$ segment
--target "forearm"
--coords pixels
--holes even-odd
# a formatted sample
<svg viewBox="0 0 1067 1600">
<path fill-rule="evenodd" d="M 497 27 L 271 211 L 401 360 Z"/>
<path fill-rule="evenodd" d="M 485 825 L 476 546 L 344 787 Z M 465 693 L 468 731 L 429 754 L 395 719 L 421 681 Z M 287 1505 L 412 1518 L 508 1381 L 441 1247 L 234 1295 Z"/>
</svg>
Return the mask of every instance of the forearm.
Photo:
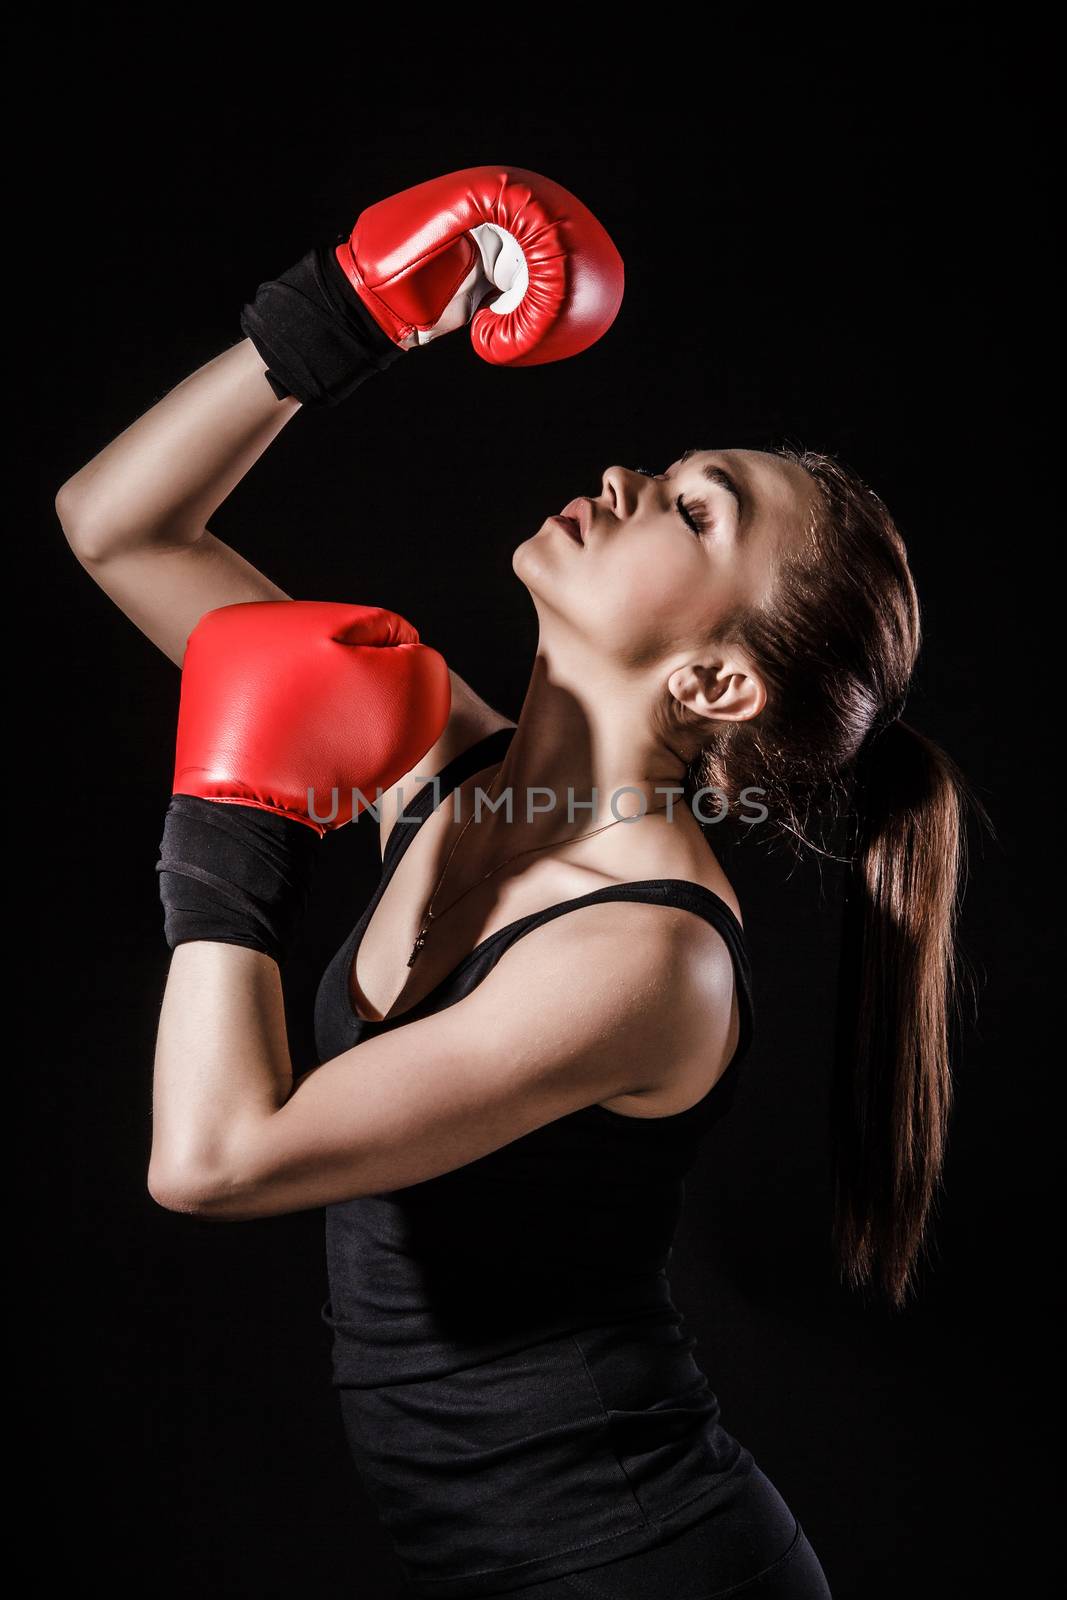
<svg viewBox="0 0 1067 1600">
<path fill-rule="evenodd" d="M 173 952 L 158 1028 L 154 1067 L 152 1146 L 147 1186 L 155 1198 L 172 1209 L 194 1211 L 240 1168 L 238 1152 L 249 1143 L 252 1131 L 286 1103 L 293 1086 L 279 967 L 269 956 L 243 946 L 195 940 L 179 945 Z"/>
<path fill-rule="evenodd" d="M 264 375 L 265 362 L 247 337 L 193 372 L 119 435 L 64 484 L 57 497 L 57 512 L 71 542 L 79 542 L 98 556 L 158 540 L 169 543 L 196 541 L 210 517 L 301 406 L 295 398 L 278 399 Z"/>
</svg>

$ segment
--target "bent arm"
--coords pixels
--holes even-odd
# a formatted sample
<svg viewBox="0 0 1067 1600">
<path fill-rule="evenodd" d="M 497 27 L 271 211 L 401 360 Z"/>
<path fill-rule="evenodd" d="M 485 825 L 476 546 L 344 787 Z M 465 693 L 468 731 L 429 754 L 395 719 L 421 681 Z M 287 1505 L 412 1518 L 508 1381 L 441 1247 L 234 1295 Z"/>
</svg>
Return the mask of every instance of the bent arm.
<svg viewBox="0 0 1067 1600">
<path fill-rule="evenodd" d="M 729 1062 L 733 977 L 730 955 L 717 931 L 679 908 L 620 903 L 579 908 L 527 933 L 468 996 L 445 1009 L 372 1038 L 311 1070 L 292 1088 L 278 968 L 268 957 L 247 949 L 196 941 L 176 948 L 159 1031 L 153 1099 L 153 1147 L 147 1187 L 161 1206 L 211 1219 L 236 1221 L 281 1214 L 414 1185 L 472 1162 L 562 1116 L 621 1094 L 655 1093 L 721 1073 Z"/>
<path fill-rule="evenodd" d="M 240 601 L 289 599 L 287 594 L 206 528 L 208 519 L 301 407 L 295 399 L 278 400 L 265 377 L 265 363 L 247 337 L 192 373 L 113 440 L 59 489 L 55 508 L 67 540 L 82 566 L 146 636 L 180 667 L 189 635 L 205 611 Z"/>
</svg>

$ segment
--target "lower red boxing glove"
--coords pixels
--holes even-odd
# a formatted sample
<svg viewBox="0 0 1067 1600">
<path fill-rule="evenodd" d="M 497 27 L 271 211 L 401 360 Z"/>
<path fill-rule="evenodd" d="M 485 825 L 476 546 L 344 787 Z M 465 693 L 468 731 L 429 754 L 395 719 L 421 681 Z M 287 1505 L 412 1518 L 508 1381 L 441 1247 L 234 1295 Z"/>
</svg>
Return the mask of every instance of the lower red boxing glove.
<svg viewBox="0 0 1067 1600">
<path fill-rule="evenodd" d="M 419 761 L 443 731 L 450 713 L 450 674 L 442 654 L 422 643 L 412 624 L 388 609 L 329 601 L 268 601 L 230 604 L 204 614 L 190 635 L 183 662 L 173 792 L 257 808 L 304 823 L 321 835 L 347 823 Z"/>
</svg>

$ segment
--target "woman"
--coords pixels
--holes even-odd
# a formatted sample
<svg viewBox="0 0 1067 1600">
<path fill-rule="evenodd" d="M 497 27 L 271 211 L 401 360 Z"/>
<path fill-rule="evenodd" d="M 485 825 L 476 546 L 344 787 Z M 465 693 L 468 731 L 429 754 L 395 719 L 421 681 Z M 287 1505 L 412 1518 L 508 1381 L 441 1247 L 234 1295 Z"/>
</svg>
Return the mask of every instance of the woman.
<svg viewBox="0 0 1067 1600">
<path fill-rule="evenodd" d="M 918 605 L 902 542 L 883 503 L 833 459 L 794 451 L 695 450 L 658 472 L 610 466 L 596 497 L 571 504 L 581 529 L 550 516 L 512 557 L 538 613 L 538 651 L 518 723 L 498 714 L 453 671 L 449 722 L 437 742 L 384 797 L 379 821 L 384 870 L 378 892 L 322 979 L 315 1014 L 321 1065 L 292 1084 L 277 963 L 257 947 L 192 938 L 174 948 L 157 1049 L 151 1192 L 168 1207 L 231 1221 L 325 1205 L 335 1374 L 349 1445 L 418 1595 L 523 1594 L 531 1600 L 828 1596 L 826 1577 L 796 1517 L 744 1447 L 725 1431 L 665 1277 L 684 1175 L 704 1130 L 725 1113 L 752 1033 L 751 988 L 740 904 L 689 802 L 709 784 L 742 816 L 762 800 L 771 825 L 802 838 L 815 800 L 854 801 L 854 890 L 848 905 L 837 1116 L 836 1248 L 848 1278 L 903 1304 L 940 1171 L 950 1089 L 947 1037 L 964 784 L 947 756 L 900 718 L 920 643 Z M 289 597 L 207 529 L 206 520 L 301 406 L 249 337 L 197 370 L 108 446 L 62 490 L 56 504 L 71 547 L 98 584 L 179 667 L 197 620 L 219 606 Z M 474 810 L 475 793 L 514 797 L 513 813 Z"/>
</svg>

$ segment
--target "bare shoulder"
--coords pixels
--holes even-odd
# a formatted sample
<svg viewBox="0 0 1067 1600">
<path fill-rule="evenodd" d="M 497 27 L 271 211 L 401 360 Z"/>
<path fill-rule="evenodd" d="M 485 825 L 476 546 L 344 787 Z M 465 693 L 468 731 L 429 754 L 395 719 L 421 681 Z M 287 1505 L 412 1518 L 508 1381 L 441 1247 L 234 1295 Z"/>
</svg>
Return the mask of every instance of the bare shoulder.
<svg viewBox="0 0 1067 1600">
<path fill-rule="evenodd" d="M 466 1026 L 486 1037 L 510 1036 L 512 1051 L 527 1049 L 549 1062 L 563 1060 L 585 1073 L 595 1098 L 646 1096 L 650 1115 L 672 1110 L 672 1098 L 693 1104 L 729 1063 L 735 979 L 731 955 L 721 935 L 703 918 L 679 906 L 618 899 L 574 908 L 528 931 L 510 947 L 460 1006 Z"/>
<path fill-rule="evenodd" d="M 514 728 L 518 724 L 492 708 L 460 675 L 450 668 L 451 706 L 447 725 L 437 740 L 406 773 L 382 793 L 379 828 L 380 851 L 383 859 L 388 838 L 397 818 L 401 789 L 405 806 L 409 805 L 417 793 L 434 775 L 480 740 L 502 728 Z"/>
</svg>

